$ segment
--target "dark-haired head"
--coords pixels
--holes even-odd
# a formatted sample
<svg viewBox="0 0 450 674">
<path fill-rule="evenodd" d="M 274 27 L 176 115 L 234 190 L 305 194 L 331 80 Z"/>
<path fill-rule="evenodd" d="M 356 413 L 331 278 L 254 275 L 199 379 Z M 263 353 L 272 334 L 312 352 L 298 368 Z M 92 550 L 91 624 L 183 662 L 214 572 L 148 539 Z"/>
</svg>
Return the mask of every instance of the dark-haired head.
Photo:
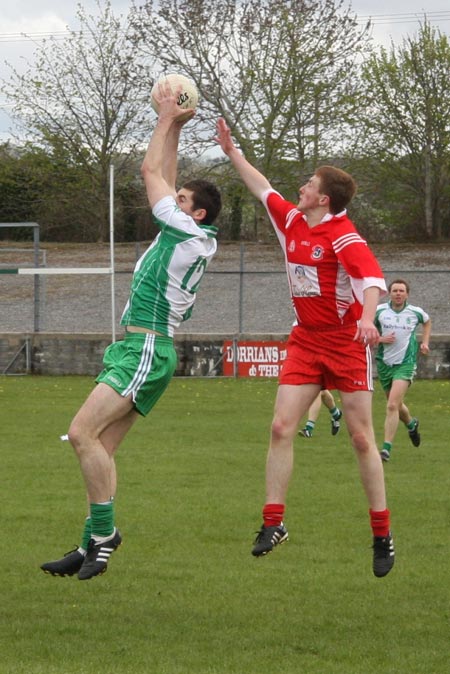
<svg viewBox="0 0 450 674">
<path fill-rule="evenodd" d="M 388 287 L 388 291 L 391 292 L 393 286 L 397 284 L 401 284 L 404 285 L 407 293 L 409 296 L 410 288 L 408 282 L 402 279 L 397 279 L 391 282 L 390 282 Z"/>
<path fill-rule="evenodd" d="M 212 224 L 219 214 L 222 206 L 221 195 L 216 186 L 211 182 L 201 179 L 193 179 L 183 184 L 183 188 L 190 191 L 192 195 L 193 206 L 194 210 L 203 209 L 207 212 L 201 222 L 208 224 Z"/>
</svg>

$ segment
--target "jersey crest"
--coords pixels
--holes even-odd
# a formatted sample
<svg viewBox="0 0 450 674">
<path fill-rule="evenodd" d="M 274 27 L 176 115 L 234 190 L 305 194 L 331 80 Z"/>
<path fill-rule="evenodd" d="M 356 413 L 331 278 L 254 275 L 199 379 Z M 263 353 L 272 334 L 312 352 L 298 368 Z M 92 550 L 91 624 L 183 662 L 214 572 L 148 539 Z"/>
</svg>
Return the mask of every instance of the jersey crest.
<svg viewBox="0 0 450 674">
<path fill-rule="evenodd" d="M 322 259 L 324 254 L 324 250 L 322 246 L 318 245 L 316 245 L 312 248 L 311 257 L 312 259 L 316 260 L 320 260 Z"/>
</svg>

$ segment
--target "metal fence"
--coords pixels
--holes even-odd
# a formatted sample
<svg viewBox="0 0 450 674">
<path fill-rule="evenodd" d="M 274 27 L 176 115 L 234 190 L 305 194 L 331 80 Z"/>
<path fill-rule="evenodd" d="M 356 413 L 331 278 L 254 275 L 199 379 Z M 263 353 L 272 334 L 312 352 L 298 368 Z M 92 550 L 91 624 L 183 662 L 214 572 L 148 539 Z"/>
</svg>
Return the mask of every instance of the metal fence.
<svg viewBox="0 0 450 674">
<path fill-rule="evenodd" d="M 64 333 L 110 333 L 112 328 L 111 285 L 109 275 L 63 275 L 41 276 L 37 294 L 33 276 L 0 275 L 1 333 L 53 332 Z M 205 274 L 191 319 L 180 326 L 179 332 L 190 334 L 205 333 L 231 335 L 254 333 L 261 334 L 287 333 L 294 319 L 285 271 L 247 269 L 244 263 L 243 268 L 226 271 L 213 268 Z M 431 315 L 434 334 L 450 334 L 450 270 L 384 269 L 387 281 L 400 277 L 406 278 L 411 285 L 411 303 L 421 306 Z M 128 296 L 132 272 L 132 268 L 115 272 L 115 326 L 120 335 L 120 315 Z"/>
</svg>

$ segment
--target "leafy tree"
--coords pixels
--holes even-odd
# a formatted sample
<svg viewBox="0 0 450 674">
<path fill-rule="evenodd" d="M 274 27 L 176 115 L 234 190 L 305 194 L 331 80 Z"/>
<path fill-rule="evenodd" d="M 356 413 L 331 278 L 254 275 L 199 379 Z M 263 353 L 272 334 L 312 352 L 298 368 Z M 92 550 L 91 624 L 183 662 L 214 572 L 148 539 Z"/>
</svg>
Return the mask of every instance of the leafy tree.
<svg viewBox="0 0 450 674">
<path fill-rule="evenodd" d="M 79 215 L 71 227 L 87 230 L 84 235 L 92 239 L 106 240 L 109 229 L 109 166 L 114 163 L 118 181 L 125 172 L 136 151 L 148 137 L 149 101 L 149 74 L 136 57 L 135 49 L 129 38 L 131 12 L 126 18 L 113 16 L 110 1 L 106 0 L 103 4 L 98 3 L 98 16 L 88 16 L 80 4 L 78 8 L 79 30 L 71 30 L 68 37 L 62 41 L 52 37 L 37 48 L 35 63 L 22 75 L 12 68 L 10 80 L 3 83 L 2 90 L 13 104 L 13 115 L 21 124 L 31 142 L 42 147 L 51 155 L 63 153 L 73 167 L 77 167 L 84 196 L 78 195 Z M 48 194 L 47 209 L 52 205 Z"/>
<path fill-rule="evenodd" d="M 31 189 L 28 171 L 24 168 L 22 156 L 16 149 L 11 147 L 9 143 L 5 143 L 0 146 L 0 222 L 30 222 L 36 220 L 36 213 L 34 207 L 35 201 L 38 197 L 38 191 L 37 186 Z M 22 230 L 21 235 L 26 234 L 30 234 L 26 230 Z"/>
<path fill-rule="evenodd" d="M 0 220 L 13 222 L 22 221 L 37 221 L 40 225 L 40 233 L 42 240 L 89 240 L 89 231 L 86 231 L 91 213 L 96 211 L 96 205 L 91 196 L 84 172 L 81 167 L 71 162 L 61 146 L 56 145 L 50 150 L 27 142 L 23 147 L 5 145 L 0 152 L 1 161 L 0 172 Z M 29 236 L 30 232 L 23 230 L 25 235 Z"/>
<path fill-rule="evenodd" d="M 358 56 L 368 49 L 368 25 L 361 29 L 350 9 L 343 9 L 344 0 L 189 0 L 148 0 L 134 15 L 135 38 L 138 49 L 152 61 L 155 77 L 162 72 L 180 71 L 192 78 L 199 88 L 202 101 L 198 114 L 190 129 L 202 149 L 211 145 L 215 122 L 219 115 L 225 118 L 244 153 L 276 184 L 295 200 L 301 174 L 311 170 L 321 157 L 336 153 L 345 142 L 345 131 L 353 122 L 357 104 Z M 286 170 L 287 160 L 296 161 L 296 173 Z M 155 52 L 159 55 L 157 64 L 153 61 Z"/>
<path fill-rule="evenodd" d="M 366 132 L 363 152 L 377 159 L 372 175 L 373 179 L 384 186 L 381 191 L 382 198 L 389 199 L 398 227 L 403 226 L 403 232 L 423 239 L 440 238 L 449 235 L 450 197 L 450 43 L 448 38 L 425 21 L 415 37 L 407 37 L 399 47 L 381 48 L 368 59 L 363 69 L 367 106 L 361 117 Z"/>
<path fill-rule="evenodd" d="M 92 227 L 98 212 L 95 193 L 91 189 L 90 179 L 82 165 L 74 163 L 62 144 L 56 144 L 50 149 L 28 143 L 23 146 L 5 144 L 0 146 L 0 222 L 35 221 L 39 223 L 41 240 L 64 241 L 93 241 Z M 152 225 L 148 204 L 139 174 L 140 157 L 128 157 L 129 170 L 122 172 L 121 179 L 116 186 L 114 198 L 115 237 L 116 241 L 148 239 L 155 231 Z M 31 238 L 32 232 L 26 229 L 2 231 L 4 236 Z"/>
</svg>

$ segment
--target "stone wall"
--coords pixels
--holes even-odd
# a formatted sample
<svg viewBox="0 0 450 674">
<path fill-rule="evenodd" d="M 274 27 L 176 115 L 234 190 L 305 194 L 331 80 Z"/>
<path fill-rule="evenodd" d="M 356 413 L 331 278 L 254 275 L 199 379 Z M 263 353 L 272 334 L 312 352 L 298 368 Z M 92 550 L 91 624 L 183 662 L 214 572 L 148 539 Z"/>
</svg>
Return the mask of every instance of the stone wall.
<svg viewBox="0 0 450 674">
<path fill-rule="evenodd" d="M 103 353 L 110 340 L 110 335 L 98 333 L 68 334 L 44 333 L 27 334 L 0 334 L 0 374 L 22 374 L 27 373 L 47 375 L 96 375 L 101 370 Z M 178 335 L 175 340 L 178 356 L 177 376 L 221 376 L 223 372 L 223 342 L 234 338 L 229 335 L 199 334 L 195 335 Z M 418 364 L 418 378 L 429 379 L 450 379 L 450 335 L 434 335 L 431 339 L 431 349 L 429 357 L 420 357 Z M 287 338 L 286 334 L 267 335 L 255 334 L 240 335 L 239 341 L 283 341 Z"/>
</svg>

